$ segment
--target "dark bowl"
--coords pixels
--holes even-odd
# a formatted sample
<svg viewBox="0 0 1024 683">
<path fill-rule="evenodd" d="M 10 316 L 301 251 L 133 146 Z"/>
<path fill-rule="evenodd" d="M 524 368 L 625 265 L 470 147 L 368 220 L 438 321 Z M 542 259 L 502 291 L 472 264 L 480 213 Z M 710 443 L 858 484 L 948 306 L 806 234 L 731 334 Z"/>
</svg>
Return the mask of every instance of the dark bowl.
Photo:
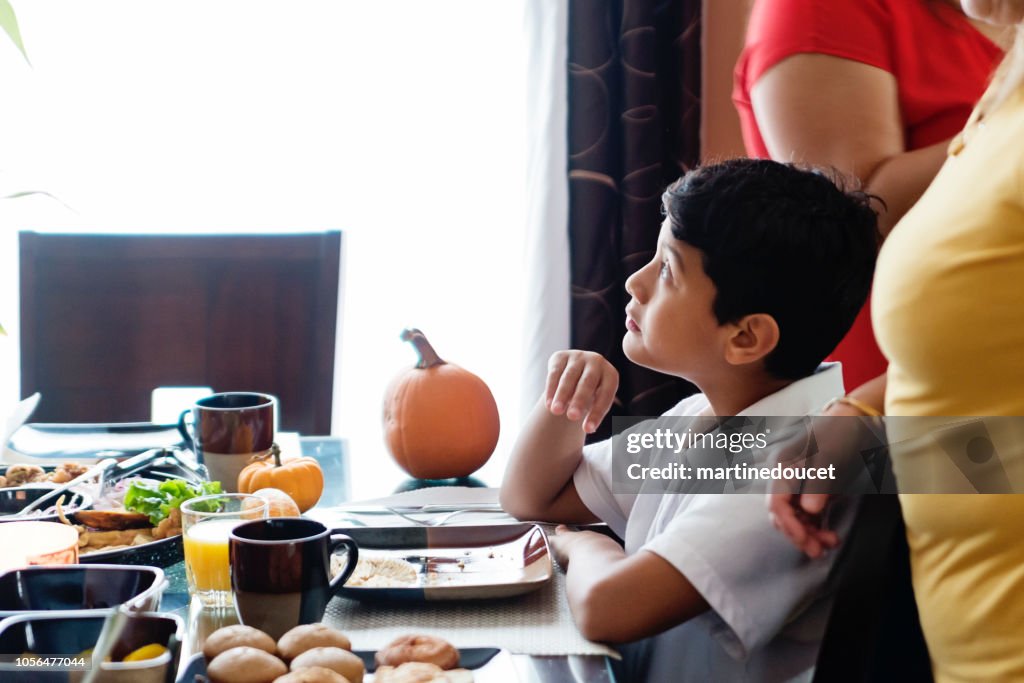
<svg viewBox="0 0 1024 683">
<path fill-rule="evenodd" d="M 115 619 L 115 615 L 67 611 L 18 615 L 0 620 L 0 681 L 9 682 L 44 683 L 69 680 L 67 670 L 59 671 L 14 665 L 13 658 L 27 653 L 48 655 L 52 658 L 73 658 L 96 646 L 107 619 Z M 164 645 L 169 651 L 151 662 L 103 664 L 103 680 L 131 681 L 139 683 L 146 681 L 171 681 L 175 679 L 177 660 L 184 631 L 182 619 L 176 615 L 155 613 L 132 613 L 126 616 L 128 621 L 117 638 L 111 652 L 114 660 L 119 660 L 137 648 L 153 643 Z"/>
<path fill-rule="evenodd" d="M 31 484 L 17 487 L 0 488 L 0 522 L 13 520 L 5 519 L 3 515 L 15 514 L 40 497 L 53 490 L 57 486 L 40 484 Z M 86 494 L 69 491 L 62 506 L 66 514 L 73 509 L 86 509 L 92 506 L 94 500 Z M 17 521 L 59 521 L 55 513 L 45 515 L 38 511 L 24 517 L 19 517 Z M 56 501 L 46 507 L 53 507 Z"/>
<path fill-rule="evenodd" d="M 153 611 L 159 609 L 161 598 L 167 584 L 163 571 L 154 567 L 128 567 L 112 565 L 67 565 L 30 567 L 9 571 L 0 575 L 0 618 L 33 611 L 80 610 L 108 610 L 128 602 L 134 610 Z"/>
</svg>

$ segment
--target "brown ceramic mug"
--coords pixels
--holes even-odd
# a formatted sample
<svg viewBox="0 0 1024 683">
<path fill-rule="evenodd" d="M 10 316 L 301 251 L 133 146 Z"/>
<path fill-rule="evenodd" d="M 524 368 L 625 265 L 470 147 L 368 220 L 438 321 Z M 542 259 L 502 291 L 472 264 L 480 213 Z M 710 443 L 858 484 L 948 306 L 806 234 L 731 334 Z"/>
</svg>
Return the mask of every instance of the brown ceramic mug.
<svg viewBox="0 0 1024 683">
<path fill-rule="evenodd" d="M 335 533 L 322 524 L 313 520 L 292 517 L 263 519 L 236 526 L 230 534 L 229 549 L 232 588 L 235 606 L 240 622 L 264 631 L 276 640 L 296 625 L 318 622 L 322 619 L 329 601 L 345 583 L 355 568 L 358 560 L 358 546 L 349 536 Z M 343 545 L 347 551 L 345 569 L 332 579 L 330 575 L 331 555 Z"/>
<path fill-rule="evenodd" d="M 207 467 L 210 480 L 220 481 L 225 492 L 236 492 L 238 475 L 254 456 L 263 456 L 270 451 L 274 440 L 277 399 L 270 395 L 251 392 L 230 392 L 215 394 L 199 399 L 192 408 L 183 412 L 179 422 L 179 431 L 200 462 Z"/>
</svg>

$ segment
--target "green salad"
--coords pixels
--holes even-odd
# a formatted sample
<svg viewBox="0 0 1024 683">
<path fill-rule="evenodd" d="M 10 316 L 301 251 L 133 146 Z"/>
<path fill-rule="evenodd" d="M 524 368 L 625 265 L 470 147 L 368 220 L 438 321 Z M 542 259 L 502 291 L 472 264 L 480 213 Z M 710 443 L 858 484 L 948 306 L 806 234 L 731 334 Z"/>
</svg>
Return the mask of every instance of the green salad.
<svg viewBox="0 0 1024 683">
<path fill-rule="evenodd" d="M 167 518 L 172 510 L 178 508 L 184 501 L 197 497 L 212 494 L 220 494 L 222 490 L 220 482 L 215 481 L 194 485 L 180 479 L 171 479 L 158 484 L 140 481 L 132 482 L 124 496 L 124 506 L 128 511 L 146 514 L 154 526 Z M 202 511 L 216 511 L 219 506 L 219 501 L 212 499 L 199 506 Z"/>
</svg>

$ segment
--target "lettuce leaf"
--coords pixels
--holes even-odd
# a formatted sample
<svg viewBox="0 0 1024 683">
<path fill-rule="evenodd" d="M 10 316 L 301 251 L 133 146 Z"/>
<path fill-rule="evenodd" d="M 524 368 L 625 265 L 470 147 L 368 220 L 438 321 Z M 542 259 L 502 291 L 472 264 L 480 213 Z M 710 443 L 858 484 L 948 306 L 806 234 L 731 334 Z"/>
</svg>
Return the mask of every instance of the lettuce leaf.
<svg viewBox="0 0 1024 683">
<path fill-rule="evenodd" d="M 147 515 L 151 523 L 155 525 L 167 518 L 172 510 L 179 507 L 184 501 L 200 496 L 222 493 L 221 482 L 204 482 L 196 486 L 180 479 L 171 479 L 156 485 L 137 481 L 132 483 L 124 496 L 124 506 L 127 510 Z M 215 511 L 219 505 L 219 501 L 211 499 L 202 503 L 199 507 L 205 511 Z"/>
</svg>

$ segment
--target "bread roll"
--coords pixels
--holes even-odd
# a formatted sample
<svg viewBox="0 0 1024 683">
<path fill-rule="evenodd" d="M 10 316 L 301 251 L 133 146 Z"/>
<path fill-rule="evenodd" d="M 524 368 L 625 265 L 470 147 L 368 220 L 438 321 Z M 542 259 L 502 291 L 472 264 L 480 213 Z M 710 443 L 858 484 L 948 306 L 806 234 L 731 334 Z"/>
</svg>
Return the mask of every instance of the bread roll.
<svg viewBox="0 0 1024 683">
<path fill-rule="evenodd" d="M 272 655 L 276 655 L 277 647 L 273 639 L 264 632 L 250 626 L 237 624 L 220 628 L 209 636 L 206 640 L 203 649 L 203 653 L 208 663 L 223 652 L 236 647 L 245 646 L 252 647 L 266 652 Z"/>
<path fill-rule="evenodd" d="M 347 650 L 336 647 L 314 647 L 300 654 L 291 661 L 291 671 L 296 671 L 309 667 L 322 667 L 330 669 L 344 676 L 352 683 L 361 683 L 365 672 L 365 666 L 362 660 L 358 656 Z"/>
<path fill-rule="evenodd" d="M 375 659 L 377 666 L 398 666 L 407 662 L 425 662 L 434 664 L 443 669 L 453 669 L 457 667 L 459 662 L 459 651 L 444 639 L 427 635 L 408 635 L 396 639 L 376 653 Z"/>
<path fill-rule="evenodd" d="M 339 631 L 321 623 L 314 623 L 296 626 L 284 634 L 279 640 L 277 646 L 278 652 L 286 661 L 290 661 L 302 653 L 315 647 L 335 647 L 351 651 L 351 644 L 349 638 Z"/>
<path fill-rule="evenodd" d="M 347 678 L 332 670 L 322 667 L 309 667 L 288 673 L 276 679 L 273 683 L 351 683 Z"/>
<path fill-rule="evenodd" d="M 474 679 L 471 671 L 464 669 L 444 670 L 433 664 L 421 662 L 408 662 L 397 667 L 387 666 L 380 667 L 375 671 L 374 683 L 472 683 Z"/>
<path fill-rule="evenodd" d="M 284 662 L 263 650 L 247 646 L 241 646 L 224 651 L 215 657 L 207 666 L 207 675 L 213 683 L 271 683 L 277 678 L 287 673 L 288 669 Z"/>
</svg>

